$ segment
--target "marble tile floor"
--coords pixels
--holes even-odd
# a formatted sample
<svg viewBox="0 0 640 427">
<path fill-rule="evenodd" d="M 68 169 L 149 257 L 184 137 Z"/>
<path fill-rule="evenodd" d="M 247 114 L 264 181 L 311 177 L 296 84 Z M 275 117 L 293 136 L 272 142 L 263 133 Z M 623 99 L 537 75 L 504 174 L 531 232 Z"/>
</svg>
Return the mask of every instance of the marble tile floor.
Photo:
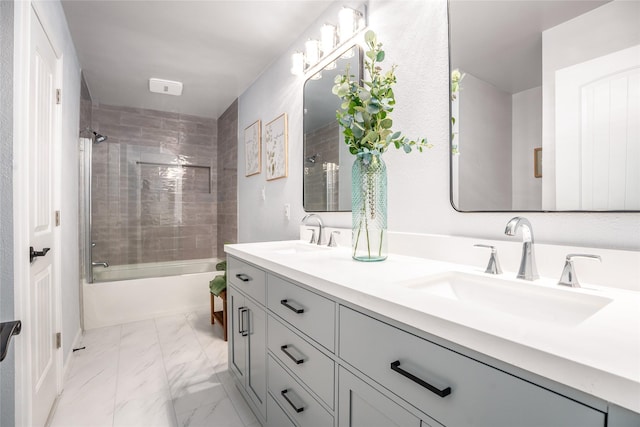
<svg viewBox="0 0 640 427">
<path fill-rule="evenodd" d="M 227 343 L 223 341 L 221 328 L 210 324 L 209 309 L 200 311 L 86 331 L 81 343 L 86 349 L 75 352 L 65 379 L 64 388 L 50 423 L 50 427 L 179 427 L 261 427 L 236 387 L 227 366 Z"/>
</svg>

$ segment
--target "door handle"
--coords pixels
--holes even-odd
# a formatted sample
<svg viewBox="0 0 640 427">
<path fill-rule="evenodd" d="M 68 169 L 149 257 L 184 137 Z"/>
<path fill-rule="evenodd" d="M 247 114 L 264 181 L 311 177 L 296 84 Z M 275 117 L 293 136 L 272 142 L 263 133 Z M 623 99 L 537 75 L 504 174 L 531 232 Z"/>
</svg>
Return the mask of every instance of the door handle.
<svg viewBox="0 0 640 427">
<path fill-rule="evenodd" d="M 8 348 L 12 337 L 20 334 L 21 330 L 21 321 L 15 321 L 0 323 L 0 362 L 4 360 L 8 352 Z"/>
<path fill-rule="evenodd" d="M 35 251 L 33 247 L 31 245 L 29 251 L 30 259 L 30 263 L 33 263 L 34 261 L 37 257 L 46 256 L 46 255 L 50 250 L 50 248 L 45 248 L 44 247 L 42 251 Z"/>
</svg>

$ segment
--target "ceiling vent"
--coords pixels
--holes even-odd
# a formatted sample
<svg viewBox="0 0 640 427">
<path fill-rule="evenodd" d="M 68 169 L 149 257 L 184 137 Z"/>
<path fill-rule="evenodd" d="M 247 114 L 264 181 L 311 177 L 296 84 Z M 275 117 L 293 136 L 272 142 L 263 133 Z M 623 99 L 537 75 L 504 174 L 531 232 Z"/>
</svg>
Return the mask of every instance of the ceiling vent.
<svg viewBox="0 0 640 427">
<path fill-rule="evenodd" d="M 173 81 L 155 78 L 149 78 L 149 89 L 151 92 L 165 94 L 169 95 L 180 96 L 182 93 L 183 86 L 182 82 Z"/>
</svg>

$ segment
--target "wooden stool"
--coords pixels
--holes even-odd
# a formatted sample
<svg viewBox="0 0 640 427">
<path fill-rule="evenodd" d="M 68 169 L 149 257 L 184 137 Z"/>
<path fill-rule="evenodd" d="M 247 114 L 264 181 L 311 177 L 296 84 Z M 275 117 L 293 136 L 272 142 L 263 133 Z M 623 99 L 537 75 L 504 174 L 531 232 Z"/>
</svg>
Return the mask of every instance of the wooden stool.
<svg viewBox="0 0 640 427">
<path fill-rule="evenodd" d="M 222 300 L 223 304 L 223 308 L 222 311 L 214 311 L 214 294 L 210 292 L 211 314 L 211 324 L 214 324 L 216 319 L 222 327 L 223 331 L 223 335 L 224 341 L 227 341 L 227 310 L 226 289 L 220 292 L 219 296 Z"/>
</svg>

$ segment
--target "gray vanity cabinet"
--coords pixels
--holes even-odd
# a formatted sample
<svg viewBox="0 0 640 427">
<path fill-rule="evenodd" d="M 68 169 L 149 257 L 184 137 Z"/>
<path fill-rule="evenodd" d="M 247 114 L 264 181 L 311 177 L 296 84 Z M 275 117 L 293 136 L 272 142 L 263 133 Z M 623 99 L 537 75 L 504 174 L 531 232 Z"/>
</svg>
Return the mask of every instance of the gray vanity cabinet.
<svg viewBox="0 0 640 427">
<path fill-rule="evenodd" d="M 233 260 L 230 264 L 234 269 L 233 279 L 229 280 L 227 299 L 229 322 L 229 366 L 248 398 L 262 418 L 266 417 L 267 396 L 266 339 L 266 311 L 264 305 L 264 290 L 265 280 L 264 273 L 252 266 Z M 253 297 L 262 300 L 257 302 Z M 247 294 L 242 292 L 249 290 Z"/>
<path fill-rule="evenodd" d="M 227 303 L 229 316 L 229 365 L 252 408 L 267 427 L 374 427 L 379 426 L 424 427 L 463 426 L 521 427 L 558 426 L 607 427 L 606 403 L 597 401 L 560 385 L 541 379 L 542 385 L 536 384 L 535 377 L 499 362 L 493 363 L 487 357 L 466 351 L 456 346 L 449 347 L 429 339 L 429 335 L 370 312 L 358 305 L 343 301 L 311 286 L 295 283 L 229 256 L 229 287 Z M 619 410 L 619 425 L 632 418 Z"/>
</svg>

